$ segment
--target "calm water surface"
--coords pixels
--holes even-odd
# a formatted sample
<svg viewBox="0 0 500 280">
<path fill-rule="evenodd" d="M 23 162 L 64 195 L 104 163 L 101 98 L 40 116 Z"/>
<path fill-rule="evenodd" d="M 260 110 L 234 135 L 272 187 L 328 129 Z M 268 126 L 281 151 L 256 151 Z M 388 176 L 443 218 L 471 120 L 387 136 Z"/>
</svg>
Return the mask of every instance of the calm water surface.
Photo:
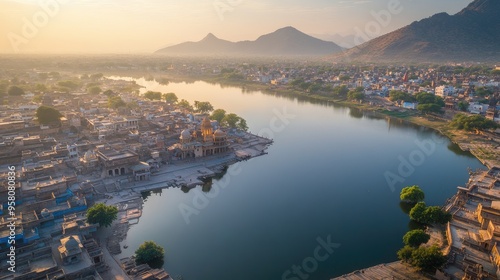
<svg viewBox="0 0 500 280">
<path fill-rule="evenodd" d="M 457 185 L 464 185 L 468 178 L 467 168 L 483 168 L 480 162 L 466 153 L 455 153 L 456 147 L 447 140 L 426 129 L 392 119 L 378 118 L 348 108 L 255 92 L 243 92 L 240 88 L 218 86 L 203 82 L 162 84 L 138 78 L 137 82 L 145 87 L 142 91 L 175 92 L 180 99 L 210 101 L 214 106 L 244 117 L 253 133 L 269 135 L 272 130 L 274 143 L 268 150 L 269 154 L 229 167 L 228 171 L 220 180 L 213 180 L 214 185 L 226 185 L 223 189 L 213 187 L 209 192 L 205 208 L 190 216 L 187 224 L 179 208 L 185 206 L 193 207 L 202 193 L 201 186 L 186 193 L 179 189 L 167 189 L 147 197 L 140 222 L 132 227 L 124 244 L 129 246 L 121 255 L 130 256 L 144 240 L 154 240 L 166 249 L 165 268 L 172 276 L 182 275 L 184 280 L 244 280 L 267 279 L 302 279 L 292 272 L 288 278 L 282 278 L 284 273 L 314 256 L 318 238 L 340 244 L 324 261 L 307 263 L 309 272 L 301 271 L 311 279 L 328 279 L 362 268 L 397 259 L 396 252 L 402 245 L 401 238 L 409 228 L 409 218 L 399 207 L 399 191 L 406 185 L 419 184 L 425 192 L 427 205 L 441 205 L 455 193 Z M 432 141 L 435 150 L 425 155 L 416 141 Z M 384 175 L 388 172 L 401 176 L 392 189 Z M 406 173 L 398 173 L 402 161 L 414 162 L 413 168 Z"/>
</svg>

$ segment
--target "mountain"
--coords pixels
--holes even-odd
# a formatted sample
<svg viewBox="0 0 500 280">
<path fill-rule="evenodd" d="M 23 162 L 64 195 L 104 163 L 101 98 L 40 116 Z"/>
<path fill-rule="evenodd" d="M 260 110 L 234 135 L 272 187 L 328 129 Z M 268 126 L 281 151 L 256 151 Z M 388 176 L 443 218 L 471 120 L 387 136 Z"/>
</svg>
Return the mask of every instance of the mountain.
<svg viewBox="0 0 500 280">
<path fill-rule="evenodd" d="M 261 56 L 322 56 L 332 54 L 340 51 L 343 49 L 332 42 L 324 41 L 308 35 L 292 27 L 285 27 L 268 34 L 261 36 L 254 41 L 248 41 L 232 42 L 220 39 L 210 33 L 203 40 L 196 42 L 186 42 L 158 50 L 155 53 L 178 55 L 246 55 Z"/>
<path fill-rule="evenodd" d="M 485 61 L 500 60 L 500 0 L 475 0 L 464 9 L 455 15 L 449 15 L 445 13 L 440 13 L 374 39 L 332 57 L 335 61 L 368 61 L 373 62 L 386 61 Z"/>
</svg>

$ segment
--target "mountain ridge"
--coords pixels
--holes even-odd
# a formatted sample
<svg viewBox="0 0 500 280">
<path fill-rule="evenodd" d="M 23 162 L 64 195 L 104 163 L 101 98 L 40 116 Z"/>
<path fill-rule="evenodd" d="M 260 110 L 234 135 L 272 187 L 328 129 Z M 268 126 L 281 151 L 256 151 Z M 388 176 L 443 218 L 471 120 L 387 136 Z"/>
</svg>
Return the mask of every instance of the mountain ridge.
<svg viewBox="0 0 500 280">
<path fill-rule="evenodd" d="M 453 15 L 445 13 L 439 13 L 432 16 L 410 24 L 387 34 L 380 36 L 330 58 L 337 61 L 368 61 L 372 62 L 385 61 L 448 61 L 475 60 L 484 61 L 500 59 L 500 17 L 496 16 L 500 13 L 500 0 L 475 0 L 459 12 Z"/>
<path fill-rule="evenodd" d="M 217 37 L 212 33 L 208 33 L 202 40 L 195 42 L 185 42 L 158 50 L 154 53 L 174 54 L 181 55 L 240 55 L 285 56 L 307 55 L 308 56 L 322 56 L 340 52 L 343 48 L 332 42 L 326 41 L 313 37 L 302 32 L 291 26 L 287 26 L 270 33 L 259 36 L 256 40 L 252 41 L 248 40 L 235 42 L 224 40 Z"/>
</svg>

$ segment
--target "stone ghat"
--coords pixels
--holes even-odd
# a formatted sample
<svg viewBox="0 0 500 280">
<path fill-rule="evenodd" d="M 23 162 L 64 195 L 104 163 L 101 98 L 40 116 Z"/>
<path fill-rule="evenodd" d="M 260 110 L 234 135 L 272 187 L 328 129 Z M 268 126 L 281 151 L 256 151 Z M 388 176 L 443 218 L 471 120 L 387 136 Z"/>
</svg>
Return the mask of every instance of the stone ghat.
<svg viewBox="0 0 500 280">
<path fill-rule="evenodd" d="M 359 280 L 388 279 L 403 280 L 432 279 L 411 269 L 398 261 L 391 263 L 385 264 L 381 264 L 376 266 L 356 271 L 336 278 L 330 280 Z"/>
</svg>

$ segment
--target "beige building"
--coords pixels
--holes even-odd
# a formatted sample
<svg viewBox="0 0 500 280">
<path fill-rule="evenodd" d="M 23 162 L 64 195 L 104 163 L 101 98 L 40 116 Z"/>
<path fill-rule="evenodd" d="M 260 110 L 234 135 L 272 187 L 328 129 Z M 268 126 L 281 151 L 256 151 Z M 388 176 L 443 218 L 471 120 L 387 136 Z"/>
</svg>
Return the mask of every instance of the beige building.
<svg viewBox="0 0 500 280">
<path fill-rule="evenodd" d="M 182 131 L 180 137 L 180 142 L 170 147 L 169 150 L 173 153 L 174 157 L 181 159 L 196 158 L 224 153 L 228 151 L 229 147 L 226 133 L 219 129 L 217 129 L 214 133 L 212 125 L 209 119 L 205 117 L 202 122 L 199 130 L 195 130 L 192 134 L 188 129 Z"/>
</svg>

